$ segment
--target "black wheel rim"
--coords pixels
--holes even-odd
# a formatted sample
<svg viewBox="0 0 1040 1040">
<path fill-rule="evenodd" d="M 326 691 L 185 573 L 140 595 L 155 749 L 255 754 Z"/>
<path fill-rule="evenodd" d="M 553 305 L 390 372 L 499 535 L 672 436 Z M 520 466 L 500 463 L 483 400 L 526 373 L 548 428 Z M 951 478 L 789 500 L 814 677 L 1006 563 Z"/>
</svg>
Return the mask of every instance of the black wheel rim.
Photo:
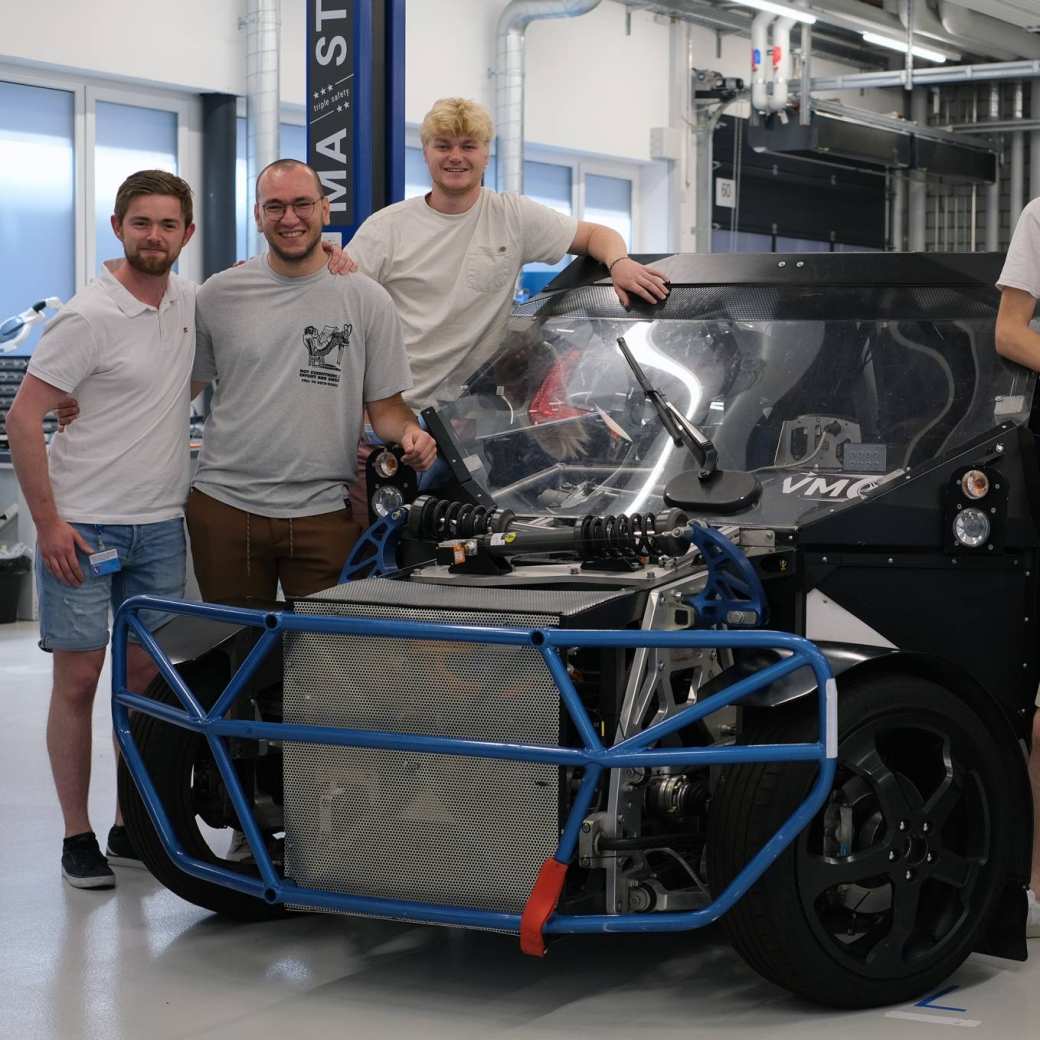
<svg viewBox="0 0 1040 1040">
<path fill-rule="evenodd" d="M 803 908 L 818 939 L 838 961 L 865 978 L 900 978 L 926 969 L 963 944 L 967 931 L 976 927 L 980 899 L 985 897 L 994 834 L 989 783 L 978 739 L 946 720 L 921 713 L 907 713 L 870 721 L 843 738 L 839 748 L 839 766 L 829 805 L 850 807 L 851 825 L 843 828 L 847 848 L 825 832 L 825 813 L 821 813 L 796 843 L 798 888 Z"/>
</svg>

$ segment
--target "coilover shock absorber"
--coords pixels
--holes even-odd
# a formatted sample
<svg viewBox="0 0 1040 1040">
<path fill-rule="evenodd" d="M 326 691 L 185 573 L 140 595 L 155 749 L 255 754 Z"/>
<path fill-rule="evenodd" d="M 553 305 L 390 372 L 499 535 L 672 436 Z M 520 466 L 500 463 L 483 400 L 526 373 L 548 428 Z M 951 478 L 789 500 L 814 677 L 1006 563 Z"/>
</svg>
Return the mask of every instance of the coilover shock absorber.
<svg viewBox="0 0 1040 1040">
<path fill-rule="evenodd" d="M 584 559 L 618 557 L 626 558 L 672 556 L 682 555 L 688 548 L 691 541 L 688 534 L 689 519 L 686 513 L 678 509 L 670 509 L 660 513 L 595 515 L 586 515 L 578 525 L 582 547 L 580 551 Z"/>
<path fill-rule="evenodd" d="M 417 497 L 409 508 L 407 532 L 410 537 L 421 540 L 444 541 L 460 538 L 467 538 L 505 531 L 516 515 L 511 511 L 438 498 L 428 495 Z"/>
<path fill-rule="evenodd" d="M 691 544 L 688 515 L 680 509 L 669 509 L 658 513 L 632 514 L 588 515 L 567 526 L 535 529 L 521 525 L 511 511 L 488 510 L 479 506 L 422 496 L 410 506 L 407 530 L 410 537 L 453 544 L 445 549 L 445 561 L 459 563 L 466 557 L 481 555 L 500 559 L 520 554 L 560 552 L 575 553 L 582 561 L 649 558 L 683 555 Z"/>
</svg>

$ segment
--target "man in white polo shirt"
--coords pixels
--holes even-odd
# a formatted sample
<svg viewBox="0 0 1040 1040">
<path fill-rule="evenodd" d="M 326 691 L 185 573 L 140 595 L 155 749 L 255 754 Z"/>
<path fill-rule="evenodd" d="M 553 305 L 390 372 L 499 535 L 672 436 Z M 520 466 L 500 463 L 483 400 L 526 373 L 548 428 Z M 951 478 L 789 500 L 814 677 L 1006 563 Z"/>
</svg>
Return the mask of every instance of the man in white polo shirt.
<svg viewBox="0 0 1040 1040">
<path fill-rule="evenodd" d="M 1031 326 L 1040 298 L 1040 197 L 1025 206 L 1016 227 L 997 286 L 1002 291 L 996 326 L 996 348 L 1000 355 L 1040 372 L 1040 333 Z M 1033 849 L 1027 930 L 1027 938 L 1040 938 L 1040 696 L 1038 696 L 1033 722 L 1029 769 L 1034 805 Z"/>
<path fill-rule="evenodd" d="M 126 179 L 117 193 L 112 225 L 126 257 L 73 297 L 44 331 L 6 421 L 15 470 L 36 525 L 41 647 L 53 653 L 53 686 L 47 726 L 48 752 L 65 827 L 61 872 L 70 885 L 81 888 L 111 888 L 116 879 L 98 845 L 88 817 L 92 707 L 109 637 L 108 613 L 134 594 L 181 597 L 185 578 L 184 504 L 188 491 L 190 458 L 185 444 L 195 340 L 195 286 L 170 271 L 194 231 L 191 190 L 182 179 L 162 171 L 142 171 Z M 78 421 L 53 437 L 48 458 L 41 419 L 71 392 L 79 399 Z M 156 669 L 140 646 L 129 646 L 128 686 L 143 692 Z M 133 860 L 118 809 L 107 847 L 111 861 Z M 141 616 L 148 629 L 158 628 L 166 616 L 152 611 Z"/>
</svg>

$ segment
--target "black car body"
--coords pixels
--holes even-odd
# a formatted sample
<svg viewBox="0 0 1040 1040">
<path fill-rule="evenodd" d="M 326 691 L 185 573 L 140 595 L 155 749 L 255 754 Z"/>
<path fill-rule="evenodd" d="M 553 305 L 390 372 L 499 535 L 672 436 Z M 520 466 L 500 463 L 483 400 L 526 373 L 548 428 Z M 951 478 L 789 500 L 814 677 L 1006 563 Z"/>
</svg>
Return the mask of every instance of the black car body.
<svg viewBox="0 0 1040 1040">
<path fill-rule="evenodd" d="M 652 930 L 708 907 L 779 834 L 784 850 L 723 917 L 736 947 L 757 971 L 796 992 L 839 1007 L 891 1003 L 928 990 L 976 950 L 1022 959 L 1032 815 L 1025 756 L 1040 663 L 1036 629 L 1040 501 L 1031 422 L 1036 376 L 999 358 L 994 348 L 996 256 L 834 255 L 661 257 L 673 288 L 664 304 L 623 310 L 597 267 L 581 261 L 514 314 L 508 339 L 471 363 L 429 418 L 444 459 L 439 486 L 416 489 L 415 478 L 378 450 L 367 471 L 375 522 L 349 564 L 350 582 L 291 604 L 292 625 L 269 612 L 267 657 L 233 695 L 221 693 L 243 659 L 256 665 L 256 629 L 214 629 L 237 618 L 199 608 L 161 637 L 171 666 L 149 695 L 168 704 L 161 718 L 116 683 L 116 722 L 129 763 L 120 780 L 129 827 L 149 866 L 169 887 L 203 906 L 246 918 L 316 908 L 404 917 L 421 902 L 500 915 L 506 932 L 529 910 L 545 856 L 580 823 L 569 864 L 540 926 L 585 915 L 601 930 Z M 589 784 L 590 764 L 473 759 L 412 741 L 407 748 L 292 741 L 292 725 L 573 749 L 592 739 L 547 683 L 544 664 L 510 646 L 424 638 L 420 630 L 377 630 L 373 622 L 654 635 L 656 646 L 619 636 L 612 645 L 559 646 L 559 662 L 588 722 L 609 749 L 700 705 L 719 707 L 653 741 L 661 764 L 623 768 L 612 758 Z M 816 645 L 837 678 L 836 773 L 803 819 L 825 761 L 784 761 L 783 747 L 823 747 L 827 720 L 820 671 L 783 665 L 805 643 Z M 717 471 L 666 430 L 616 344 L 622 337 L 650 383 L 717 451 Z M 254 813 L 254 864 L 230 864 L 217 851 L 211 830 L 239 826 L 243 809 Z M 173 666 L 201 703 L 253 727 L 222 730 L 196 716 L 169 673 Z M 729 754 L 759 747 L 781 749 L 769 758 Z M 739 493 L 720 493 L 719 474 L 734 476 Z M 307 898 L 315 890 L 377 902 Z M 731 703 L 727 693 L 747 679 L 754 687 Z M 331 619 L 369 619 L 346 632 Z"/>
</svg>

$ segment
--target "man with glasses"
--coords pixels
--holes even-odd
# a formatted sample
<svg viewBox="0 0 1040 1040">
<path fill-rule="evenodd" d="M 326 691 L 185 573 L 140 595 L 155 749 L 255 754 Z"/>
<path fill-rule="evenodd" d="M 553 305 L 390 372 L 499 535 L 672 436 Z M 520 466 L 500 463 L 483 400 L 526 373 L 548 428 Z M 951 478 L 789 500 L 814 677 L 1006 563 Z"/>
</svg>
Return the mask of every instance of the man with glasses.
<svg viewBox="0 0 1040 1040">
<path fill-rule="evenodd" d="M 402 444 L 404 461 L 418 470 L 430 467 L 436 455 L 435 444 L 400 397 L 412 384 L 397 314 L 386 291 L 366 277 L 337 278 L 327 270 L 320 229 L 329 222 L 329 206 L 313 168 L 294 160 L 280 160 L 266 167 L 257 178 L 254 216 L 271 252 L 209 279 L 199 290 L 193 393 L 215 380 L 211 412 L 186 512 L 196 574 L 204 599 L 223 602 L 272 601 L 279 585 L 288 597 L 302 596 L 336 584 L 342 566 L 360 531 L 343 499 L 355 475 L 355 453 L 365 409 L 378 436 Z"/>
</svg>

